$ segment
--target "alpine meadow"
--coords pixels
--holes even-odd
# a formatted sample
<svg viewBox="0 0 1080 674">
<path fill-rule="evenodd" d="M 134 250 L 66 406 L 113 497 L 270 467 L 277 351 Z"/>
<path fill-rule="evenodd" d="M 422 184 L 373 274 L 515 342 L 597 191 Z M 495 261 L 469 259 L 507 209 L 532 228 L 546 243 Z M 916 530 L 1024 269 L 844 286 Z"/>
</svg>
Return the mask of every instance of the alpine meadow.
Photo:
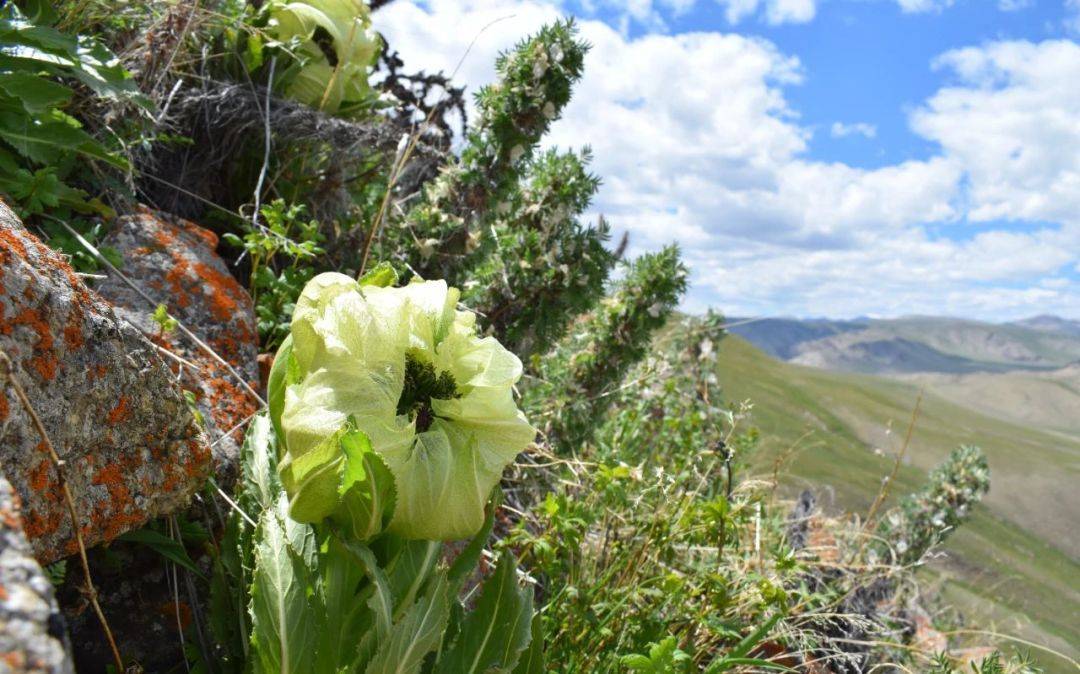
<svg viewBox="0 0 1080 674">
<path fill-rule="evenodd" d="M 0 672 L 266 674 L 808 673 L 1061 674 L 1080 671 L 1080 220 L 1080 103 L 1069 110 L 1080 75 L 1080 9 L 1075 2 L 856 0 L 490 0 L 0 0 Z M 946 80 L 935 94 L 903 66 L 865 86 L 830 71 L 831 49 L 856 35 L 872 60 L 917 21 L 943 46 L 926 71 Z M 1033 116 L 1061 138 L 1046 155 L 1006 136 Z M 1003 41 L 1014 24 L 1050 34 L 1034 50 Z M 862 102 L 891 87 L 924 103 Z M 882 112 L 887 103 L 911 117 L 902 124 Z M 857 115 L 826 125 L 837 106 Z M 967 123 L 940 121 L 960 109 Z"/>
</svg>

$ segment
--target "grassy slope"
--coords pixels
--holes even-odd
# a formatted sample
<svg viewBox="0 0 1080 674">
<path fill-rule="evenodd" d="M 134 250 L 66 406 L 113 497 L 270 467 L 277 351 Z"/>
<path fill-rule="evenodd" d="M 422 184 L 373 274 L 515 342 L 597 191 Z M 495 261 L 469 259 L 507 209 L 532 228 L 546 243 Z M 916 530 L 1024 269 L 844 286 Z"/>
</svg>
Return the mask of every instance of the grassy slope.
<svg viewBox="0 0 1080 674">
<path fill-rule="evenodd" d="M 1080 568 L 1072 518 L 1080 509 L 1080 497 L 1074 488 L 1080 456 L 1080 441 L 994 419 L 928 395 L 922 402 L 920 416 L 894 493 L 905 493 L 920 484 L 927 470 L 958 444 L 977 444 L 987 452 L 992 472 L 992 491 L 970 522 L 947 543 L 948 559 L 936 562 L 927 580 L 943 583 L 945 594 L 985 625 L 989 621 L 1003 631 L 1077 655 L 1080 619 Z M 837 508 L 866 509 L 877 493 L 882 477 L 890 471 L 893 460 L 873 450 L 880 446 L 890 455 L 901 443 L 919 391 L 909 384 L 867 376 L 810 369 L 776 361 L 736 336 L 720 343 L 718 376 L 727 400 L 751 399 L 754 403 L 754 420 L 764 438 L 759 467 L 767 471 L 775 458 L 795 447 L 794 457 L 783 470 L 791 486 L 813 485 L 826 503 L 820 485 L 832 486 Z M 1050 672 L 1076 671 L 1053 658 L 1041 658 Z"/>
<path fill-rule="evenodd" d="M 1016 371 L 1004 373 L 976 373 L 960 375 L 938 374 L 922 374 L 898 376 L 897 378 L 915 382 L 942 397 L 993 417 L 1010 419 L 1022 424 L 1033 425 L 1080 437 L 1080 364 L 1066 368 L 1047 372 Z"/>
</svg>

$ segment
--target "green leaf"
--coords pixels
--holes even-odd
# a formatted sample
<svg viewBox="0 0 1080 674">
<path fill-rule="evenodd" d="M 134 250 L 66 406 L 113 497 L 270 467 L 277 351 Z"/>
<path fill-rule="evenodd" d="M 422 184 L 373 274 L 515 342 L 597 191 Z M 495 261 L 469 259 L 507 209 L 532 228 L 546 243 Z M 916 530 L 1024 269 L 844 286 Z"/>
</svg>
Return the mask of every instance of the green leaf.
<svg viewBox="0 0 1080 674">
<path fill-rule="evenodd" d="M 394 478 L 384 461 L 372 451 L 371 444 L 366 435 L 358 431 L 353 431 L 341 436 L 340 447 L 344 457 L 344 467 L 338 492 L 340 504 L 334 514 L 335 521 L 349 530 L 353 538 L 358 541 L 366 541 L 381 532 L 392 516 L 395 497 Z"/>
<path fill-rule="evenodd" d="M 340 540 L 343 546 L 359 564 L 364 571 L 372 585 L 373 594 L 368 603 L 374 614 L 375 622 L 375 638 L 380 639 L 388 633 L 393 622 L 394 599 L 390 584 L 384 572 L 379 566 L 374 554 L 366 545 L 349 540 Z"/>
<path fill-rule="evenodd" d="M 510 670 L 516 665 L 522 652 L 528 645 L 531 638 L 532 604 L 532 591 L 519 589 L 516 579 L 516 569 L 513 555 L 507 551 L 502 554 L 494 574 L 485 582 L 476 606 L 463 622 L 459 636 L 453 646 L 439 662 L 436 671 L 445 674 L 481 674 L 491 669 Z"/>
<path fill-rule="evenodd" d="M 292 547 L 296 537 L 290 535 L 283 513 L 287 506 L 282 495 L 279 507 L 266 509 L 263 513 L 256 536 L 254 576 L 251 591 L 250 613 L 252 618 L 251 640 L 254 652 L 253 664 L 255 672 L 270 674 L 301 674 L 312 671 L 311 649 L 316 642 L 315 625 L 321 609 L 313 605 L 310 595 L 313 578 L 302 551 Z"/>
<path fill-rule="evenodd" d="M 341 440 L 351 433 L 358 433 L 345 424 L 335 432 L 325 437 L 311 450 L 301 455 L 287 455 L 278 465 L 282 483 L 290 497 L 290 516 L 298 521 L 314 523 L 321 521 L 337 510 L 345 460 L 341 450 Z"/>
<path fill-rule="evenodd" d="M 394 614 L 395 619 L 414 602 L 424 585 L 429 579 L 441 556 L 442 544 L 436 541 L 406 540 L 395 537 L 396 551 L 385 564 L 386 575 L 395 601 Z M 452 584 L 449 591 L 453 593 Z"/>
<path fill-rule="evenodd" d="M 272 507 L 283 490 L 276 470 L 277 454 L 270 421 L 266 412 L 261 412 L 252 419 L 247 430 L 241 453 L 241 486 L 240 505 L 251 519 L 257 519 L 259 513 Z"/>
<path fill-rule="evenodd" d="M 364 578 L 364 569 L 344 547 L 336 536 L 328 536 L 325 551 L 320 557 L 320 582 L 319 591 L 325 607 L 325 617 L 320 627 L 319 644 L 316 650 L 315 672 L 335 672 L 351 663 L 357 651 L 357 636 L 365 633 L 370 625 L 364 625 L 365 618 L 370 621 L 371 612 L 364 602 L 357 600 L 357 591 Z"/>
<path fill-rule="evenodd" d="M 182 543 L 159 532 L 146 527 L 127 532 L 118 537 L 118 540 L 147 546 L 156 552 L 200 577 L 205 577 L 191 559 Z"/>
<path fill-rule="evenodd" d="M 58 162 L 65 152 L 75 152 L 103 161 L 121 169 L 129 168 L 126 160 L 108 151 L 91 136 L 77 126 L 77 122 L 55 110 L 49 117 L 30 116 L 8 112 L 0 113 L 0 137 L 26 158 L 41 164 Z"/>
<path fill-rule="evenodd" d="M 448 578 L 454 594 L 458 592 L 468 576 L 476 568 L 483 550 L 487 543 L 493 528 L 495 513 L 501 501 L 501 490 L 496 488 L 487 506 L 487 513 L 483 524 L 480 530 L 470 541 L 452 563 L 448 572 Z"/>
<path fill-rule="evenodd" d="M 292 382 L 290 376 L 290 364 L 293 360 L 292 353 L 292 335 L 290 334 L 283 341 L 276 354 L 269 374 L 267 387 L 269 415 L 275 432 L 279 440 L 284 437 L 281 429 L 280 418 L 284 407 L 285 391 L 288 385 Z"/>
<path fill-rule="evenodd" d="M 727 655 L 712 662 L 705 670 L 706 674 L 712 674 L 727 671 L 738 665 L 751 664 L 755 659 L 746 657 L 756 645 L 761 642 L 778 621 L 783 617 L 781 613 L 776 613 L 753 632 L 739 642 Z M 776 669 L 782 667 L 773 663 L 769 663 L 769 668 Z M 785 667 L 782 671 L 790 671 Z"/>
<path fill-rule="evenodd" d="M 430 585 L 425 595 L 415 602 L 390 631 L 387 638 L 381 641 L 373 659 L 364 671 L 368 674 L 414 674 L 418 672 L 426 656 L 439 645 L 447 624 L 449 599 L 444 575 L 439 575 Z"/>
<path fill-rule="evenodd" d="M 528 648 L 522 653 L 517 666 L 513 669 L 513 674 L 544 674 L 546 668 L 544 651 L 543 617 L 538 613 L 532 617 L 531 636 Z"/>
<path fill-rule="evenodd" d="M 73 95 L 73 91 L 68 87 L 28 72 L 17 71 L 8 73 L 0 73 L 0 90 L 4 91 L 15 100 L 19 101 L 26 112 L 31 115 L 41 113 L 49 109 L 67 103 Z"/>
<path fill-rule="evenodd" d="M 360 286 L 389 287 L 395 286 L 399 280 L 398 275 L 390 263 L 383 261 L 369 271 L 362 275 L 358 282 Z"/>
</svg>

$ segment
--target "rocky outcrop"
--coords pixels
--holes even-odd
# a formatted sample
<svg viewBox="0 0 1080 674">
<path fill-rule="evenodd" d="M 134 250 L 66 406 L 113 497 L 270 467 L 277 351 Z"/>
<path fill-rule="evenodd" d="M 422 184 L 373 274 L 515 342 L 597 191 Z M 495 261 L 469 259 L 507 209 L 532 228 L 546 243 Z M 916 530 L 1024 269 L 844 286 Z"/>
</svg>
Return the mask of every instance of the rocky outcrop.
<svg viewBox="0 0 1080 674">
<path fill-rule="evenodd" d="M 123 532 L 139 527 L 150 518 L 181 509 L 204 482 L 211 468 L 209 445 L 171 374 L 154 347 L 138 331 L 117 317 L 111 307 L 83 284 L 65 260 L 27 231 L 7 205 L 0 203 L 0 347 L 14 362 L 14 375 L 24 388 L 65 466 L 65 474 L 76 501 L 83 538 L 87 546 L 111 540 Z M 0 464 L 22 501 L 24 529 L 38 560 L 44 564 L 73 553 L 78 548 L 55 470 L 42 439 L 7 383 L 0 391 Z"/>
<path fill-rule="evenodd" d="M 169 359 L 169 365 L 179 375 L 182 386 L 196 395 L 196 404 L 206 424 L 213 446 L 215 469 L 219 484 L 228 485 L 235 478 L 243 429 L 238 427 L 257 410 L 258 402 L 250 390 L 259 387 L 257 331 L 253 303 L 246 290 L 237 282 L 215 251 L 218 239 L 213 233 L 185 220 L 144 208 L 137 213 L 117 219 L 103 243 L 123 255 L 122 273 L 138 290 L 113 273 L 95 289 L 115 306 L 117 313 L 141 329 L 151 339 L 178 358 Z M 165 333 L 152 317 L 156 305 L 164 304 L 169 313 L 231 366 L 234 373 L 179 329 Z"/>
<path fill-rule="evenodd" d="M 67 651 L 62 619 L 58 611 L 51 583 L 32 555 L 31 548 L 22 530 L 18 496 L 8 481 L 0 476 L 0 673 L 68 674 L 74 672 Z"/>
</svg>

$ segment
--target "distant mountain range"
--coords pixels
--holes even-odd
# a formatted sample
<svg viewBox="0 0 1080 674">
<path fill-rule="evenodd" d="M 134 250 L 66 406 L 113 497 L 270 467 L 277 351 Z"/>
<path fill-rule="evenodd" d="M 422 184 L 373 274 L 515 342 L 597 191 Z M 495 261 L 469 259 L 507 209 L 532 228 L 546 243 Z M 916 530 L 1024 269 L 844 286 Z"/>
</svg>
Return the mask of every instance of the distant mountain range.
<svg viewBox="0 0 1080 674">
<path fill-rule="evenodd" d="M 823 369 L 893 375 L 919 373 L 957 374 L 1022 370 L 1051 371 L 1080 362 L 1080 321 L 1043 315 L 1019 321 L 997 324 L 956 318 L 916 316 L 893 319 L 861 319 L 849 320 L 770 318 L 736 325 L 729 329 L 776 358 Z M 729 323 L 740 323 L 734 317 Z"/>
</svg>

